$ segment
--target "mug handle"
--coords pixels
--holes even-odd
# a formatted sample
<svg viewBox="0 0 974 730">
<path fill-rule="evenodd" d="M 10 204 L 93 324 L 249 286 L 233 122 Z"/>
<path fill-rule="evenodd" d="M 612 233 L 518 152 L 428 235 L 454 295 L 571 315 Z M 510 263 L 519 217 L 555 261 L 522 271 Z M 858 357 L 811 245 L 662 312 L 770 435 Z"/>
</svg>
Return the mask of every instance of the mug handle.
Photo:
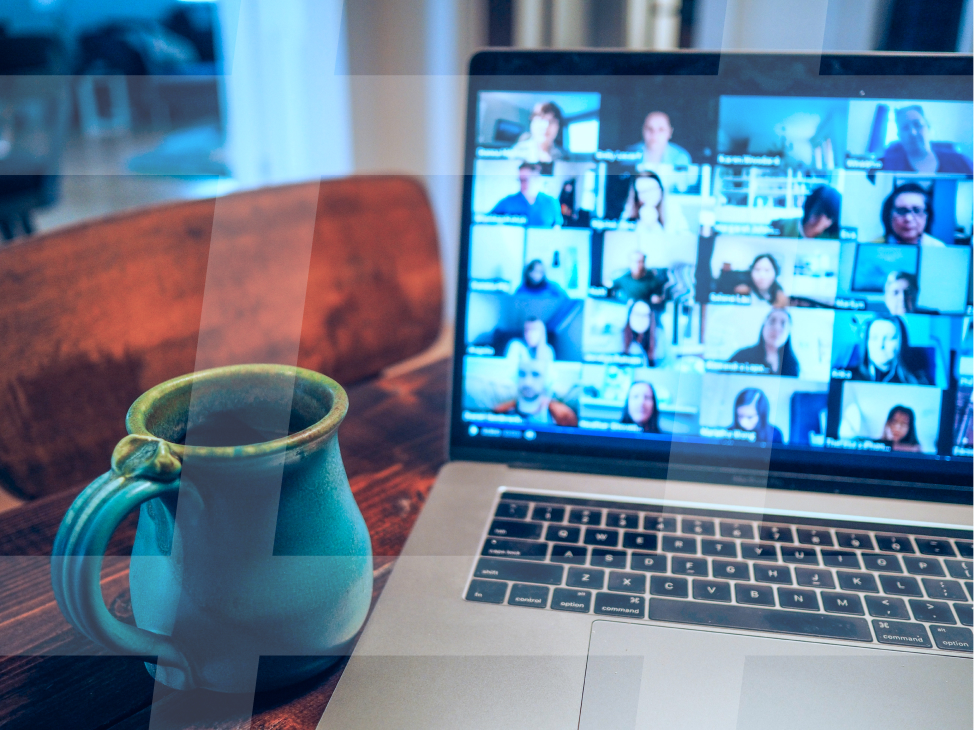
<svg viewBox="0 0 974 730">
<path fill-rule="evenodd" d="M 118 653 L 157 657 L 158 663 L 184 671 L 190 685 L 194 685 L 195 674 L 187 658 L 170 637 L 135 627 L 113 617 L 104 603 L 100 582 L 100 571 L 105 550 L 113 533 L 125 516 L 146 501 L 178 491 L 181 462 L 176 447 L 159 439 L 138 435 L 129 435 L 118 444 L 112 455 L 112 470 L 93 481 L 76 499 L 66 513 L 54 542 L 51 566 L 52 585 L 59 608 L 67 620 L 90 639 Z"/>
</svg>

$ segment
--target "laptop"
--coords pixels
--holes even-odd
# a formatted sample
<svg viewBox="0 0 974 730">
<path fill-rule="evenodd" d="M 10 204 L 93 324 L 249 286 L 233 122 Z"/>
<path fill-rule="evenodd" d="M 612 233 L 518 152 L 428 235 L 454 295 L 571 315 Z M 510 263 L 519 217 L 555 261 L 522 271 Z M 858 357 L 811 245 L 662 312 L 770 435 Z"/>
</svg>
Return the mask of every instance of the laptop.
<svg viewBox="0 0 974 730">
<path fill-rule="evenodd" d="M 494 51 L 477 54 L 470 65 L 455 354 L 449 420 L 449 456 L 333 695 L 320 728 L 871 728 L 972 726 L 972 198 L 972 57 L 957 55 L 824 55 Z"/>
</svg>

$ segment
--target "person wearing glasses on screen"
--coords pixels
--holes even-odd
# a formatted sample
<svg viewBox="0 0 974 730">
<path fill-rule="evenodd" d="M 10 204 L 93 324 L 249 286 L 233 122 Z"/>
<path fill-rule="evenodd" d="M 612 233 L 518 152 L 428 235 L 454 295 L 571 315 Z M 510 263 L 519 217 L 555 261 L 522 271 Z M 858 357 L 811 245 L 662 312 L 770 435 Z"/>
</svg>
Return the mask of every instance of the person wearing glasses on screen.
<svg viewBox="0 0 974 730">
<path fill-rule="evenodd" d="M 493 215 L 508 215 L 525 216 L 528 227 L 548 227 L 561 226 L 564 222 L 559 203 L 555 198 L 541 191 L 541 164 L 524 162 L 518 168 L 519 192 L 505 197 L 498 202 L 489 213 Z"/>
<path fill-rule="evenodd" d="M 908 182 L 896 187 L 885 200 L 882 207 L 881 216 L 885 234 L 885 242 L 900 244 L 944 247 L 945 243 L 929 234 L 933 221 L 933 215 L 930 194 L 923 186 L 912 182 Z"/>
<path fill-rule="evenodd" d="M 642 130 L 642 141 L 627 147 L 627 151 L 637 151 L 642 152 L 642 161 L 637 165 L 637 169 L 649 169 L 659 164 L 675 167 L 686 167 L 692 164 L 691 156 L 684 148 L 672 142 L 673 128 L 668 115 L 661 111 L 651 111 L 644 119 Z"/>
<path fill-rule="evenodd" d="M 781 431 L 770 422 L 770 402 L 762 390 L 755 388 L 746 388 L 740 392 L 735 400 L 734 411 L 734 420 L 729 430 L 752 432 L 756 434 L 756 443 L 783 443 L 783 436 Z"/>
<path fill-rule="evenodd" d="M 806 198 L 803 205 L 803 214 L 801 218 L 774 220 L 770 225 L 777 230 L 779 236 L 784 237 L 814 239 L 812 238 L 839 239 L 839 225 L 842 197 L 838 191 L 826 184 L 814 189 Z"/>
<path fill-rule="evenodd" d="M 903 354 L 909 351 L 909 344 L 905 326 L 899 317 L 881 315 L 871 320 L 866 328 L 863 351 L 858 363 L 845 369 L 850 370 L 853 380 L 889 383 L 931 385 L 927 376 L 922 370 L 911 370 L 903 360 Z"/>
<path fill-rule="evenodd" d="M 931 128 L 921 105 L 915 104 L 895 110 L 895 119 L 899 139 L 887 148 L 882 158 L 883 170 L 902 171 L 912 171 L 926 173 L 949 173 L 972 174 L 972 163 L 970 159 L 953 149 L 953 145 L 949 143 L 932 143 L 930 139 Z"/>
<path fill-rule="evenodd" d="M 528 162 L 537 163 L 548 163 L 562 159 L 566 156 L 562 147 L 564 120 L 564 116 L 560 108 L 556 103 L 550 101 L 536 104 L 532 110 L 529 120 L 529 130 L 523 134 L 509 152 L 509 157 L 523 159 Z"/>
<path fill-rule="evenodd" d="M 800 368 L 791 344 L 792 319 L 787 309 L 773 308 L 763 322 L 758 342 L 753 346 L 741 349 L 730 358 L 729 362 L 759 365 L 767 367 L 770 374 L 793 377 L 798 377 Z"/>
<path fill-rule="evenodd" d="M 650 383 L 642 381 L 635 381 L 629 388 L 623 415 L 621 422 L 627 424 L 635 424 L 639 426 L 643 433 L 652 433 L 657 434 L 661 433 L 659 426 L 659 417 L 656 394 L 654 388 Z"/>
<path fill-rule="evenodd" d="M 880 441 L 890 446 L 893 451 L 920 452 L 921 448 L 917 437 L 915 423 L 916 417 L 912 409 L 902 405 L 896 405 L 890 410 L 884 426 Z"/>
<path fill-rule="evenodd" d="M 916 276 L 907 272 L 893 271 L 887 277 L 884 287 L 884 303 L 890 315 L 899 315 L 917 312 L 918 283 Z"/>
</svg>

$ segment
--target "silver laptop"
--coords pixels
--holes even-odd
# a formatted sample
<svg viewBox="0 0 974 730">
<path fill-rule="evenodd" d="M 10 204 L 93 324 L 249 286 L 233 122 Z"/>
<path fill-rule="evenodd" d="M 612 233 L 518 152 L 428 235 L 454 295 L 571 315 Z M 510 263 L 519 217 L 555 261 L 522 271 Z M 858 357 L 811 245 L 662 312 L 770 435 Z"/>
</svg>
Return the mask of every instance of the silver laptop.
<svg viewBox="0 0 974 730">
<path fill-rule="evenodd" d="M 486 52 L 471 60 L 455 357 L 449 427 L 449 461 L 441 473 L 321 721 L 320 728 L 812 728 L 972 728 L 972 146 L 972 57 L 951 55 L 771 55 L 683 53 Z"/>
</svg>

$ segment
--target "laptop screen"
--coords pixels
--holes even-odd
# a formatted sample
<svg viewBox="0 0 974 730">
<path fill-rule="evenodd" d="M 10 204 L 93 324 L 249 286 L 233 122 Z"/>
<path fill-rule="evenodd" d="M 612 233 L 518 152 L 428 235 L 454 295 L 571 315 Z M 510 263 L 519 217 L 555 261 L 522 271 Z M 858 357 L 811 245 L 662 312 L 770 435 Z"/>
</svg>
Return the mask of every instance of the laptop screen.
<svg viewBox="0 0 974 730">
<path fill-rule="evenodd" d="M 970 491 L 972 470 L 972 339 L 971 258 L 974 138 L 970 57 L 861 57 L 676 54 L 485 53 L 473 58 L 470 84 L 451 444 L 456 455 L 577 465 L 592 459 L 730 473 L 749 469 L 776 475 L 896 482 L 919 495 L 929 485 Z"/>
</svg>

